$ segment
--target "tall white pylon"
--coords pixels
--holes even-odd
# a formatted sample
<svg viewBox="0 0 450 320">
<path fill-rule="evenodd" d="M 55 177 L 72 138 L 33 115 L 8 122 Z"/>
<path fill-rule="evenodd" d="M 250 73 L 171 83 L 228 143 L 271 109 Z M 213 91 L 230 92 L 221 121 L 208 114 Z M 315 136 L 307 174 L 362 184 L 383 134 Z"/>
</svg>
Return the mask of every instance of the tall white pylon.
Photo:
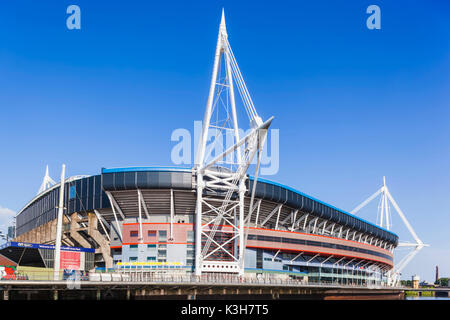
<svg viewBox="0 0 450 320">
<path fill-rule="evenodd" d="M 47 164 L 46 168 L 45 177 L 44 175 L 43 181 L 39 189 L 37 194 L 39 194 L 46 190 L 52 186 L 56 184 L 56 183 L 49 175 L 49 169 Z"/>
<path fill-rule="evenodd" d="M 388 285 L 392 286 L 397 285 L 400 279 L 401 272 L 417 253 L 424 247 L 429 245 L 423 243 L 419 238 L 394 199 L 390 193 L 387 186 L 385 177 L 383 177 L 383 186 L 367 199 L 350 212 L 354 214 L 364 207 L 378 196 L 381 194 L 380 214 L 379 215 L 380 219 L 378 223 L 380 227 L 384 227 L 389 231 L 392 226 L 391 216 L 390 214 L 389 203 L 391 203 L 412 236 L 415 242 L 416 243 L 400 242 L 397 247 L 411 247 L 414 249 L 403 257 L 388 274 Z"/>
<path fill-rule="evenodd" d="M 222 14 L 217 43 L 212 76 L 203 124 L 202 132 L 198 146 L 194 170 L 197 192 L 195 234 L 195 275 L 200 275 L 204 272 L 211 272 L 244 273 L 244 253 L 245 249 L 244 236 L 244 200 L 246 189 L 247 170 L 256 153 L 261 154 L 269 127 L 273 118 L 269 119 L 264 123 L 257 113 L 230 46 L 226 28 L 224 10 Z M 251 132 L 242 138 L 239 135 L 239 131 L 234 89 L 236 85 L 250 123 Z M 213 157 L 211 152 L 207 152 L 206 145 L 211 131 L 215 132 L 214 144 L 219 141 L 218 137 L 223 133 L 232 135 L 233 144 L 224 151 Z M 217 198 L 217 190 L 221 190 L 223 194 Z M 259 168 L 260 155 L 258 157 L 256 168 Z M 223 116 L 219 116 L 219 111 L 223 107 Z M 219 164 L 227 169 L 216 168 Z"/>
<path fill-rule="evenodd" d="M 54 269 L 54 281 L 60 280 L 60 254 L 61 250 L 62 232 L 63 217 L 64 207 L 64 201 L 65 179 L 65 163 L 62 166 L 59 196 L 58 212 L 57 219 L 57 227 L 55 241 Z"/>
</svg>

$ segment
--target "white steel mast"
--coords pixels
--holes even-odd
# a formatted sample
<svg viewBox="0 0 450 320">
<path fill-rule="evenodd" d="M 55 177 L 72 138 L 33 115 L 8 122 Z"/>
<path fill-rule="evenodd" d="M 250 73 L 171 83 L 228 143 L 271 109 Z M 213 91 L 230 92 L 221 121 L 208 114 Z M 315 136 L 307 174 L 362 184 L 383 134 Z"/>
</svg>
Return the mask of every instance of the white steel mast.
<svg viewBox="0 0 450 320">
<path fill-rule="evenodd" d="M 204 272 L 213 272 L 244 273 L 244 253 L 245 249 L 244 236 L 244 200 L 246 189 L 247 170 L 256 153 L 261 154 L 267 133 L 273 117 L 263 123 L 262 119 L 258 116 L 229 43 L 225 21 L 223 9 L 220 24 L 210 88 L 204 116 L 202 132 L 198 146 L 194 170 L 197 191 L 195 233 L 195 275 L 200 275 Z M 220 130 L 233 134 L 234 144 L 223 152 L 211 159 L 206 147 L 210 129 L 215 130 L 216 134 Z M 251 131 L 244 137 L 240 137 L 237 116 L 234 87 L 235 83 L 239 93 L 250 123 Z M 211 122 L 212 116 L 222 105 L 226 110 L 226 119 L 222 122 Z M 229 170 L 216 168 L 219 164 L 230 165 Z M 223 193 L 219 198 L 210 195 L 218 190 Z M 221 61 L 224 65 L 225 75 L 221 78 Z M 225 240 L 218 240 L 221 236 L 225 236 Z M 259 168 L 260 156 L 256 167 Z M 225 92 L 226 98 L 221 99 Z M 231 163 L 226 161 L 231 158 Z"/>
<path fill-rule="evenodd" d="M 60 256 L 62 236 L 62 225 L 64 205 L 64 199 L 65 177 L 65 164 L 62 164 L 61 179 L 59 193 L 59 203 L 58 207 L 57 226 L 56 238 L 55 242 L 54 267 L 54 281 L 59 280 L 60 262 Z"/>
<path fill-rule="evenodd" d="M 423 247 L 428 246 L 421 241 L 401 210 L 389 191 L 387 186 L 385 177 L 383 177 L 383 186 L 367 199 L 350 212 L 354 214 L 364 207 L 381 194 L 380 217 L 379 226 L 388 230 L 390 230 L 392 226 L 392 222 L 390 214 L 389 203 L 391 203 L 412 236 L 415 242 L 415 243 L 400 242 L 397 247 L 411 247 L 414 249 L 400 260 L 388 274 L 388 285 L 393 286 L 397 285 L 400 279 L 401 272 L 412 259 Z"/>
<path fill-rule="evenodd" d="M 51 186 L 56 184 L 56 183 L 49 175 L 49 169 L 47 164 L 46 168 L 45 177 L 44 175 L 43 181 L 39 189 L 37 194 L 39 194 L 51 187 Z"/>
</svg>

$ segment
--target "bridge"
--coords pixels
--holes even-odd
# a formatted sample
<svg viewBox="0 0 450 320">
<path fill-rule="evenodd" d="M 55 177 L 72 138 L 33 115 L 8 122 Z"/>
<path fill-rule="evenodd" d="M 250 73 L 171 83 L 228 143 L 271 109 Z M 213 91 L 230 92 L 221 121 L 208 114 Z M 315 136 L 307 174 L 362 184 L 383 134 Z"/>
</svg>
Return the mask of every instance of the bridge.
<svg viewBox="0 0 450 320">
<path fill-rule="evenodd" d="M 408 288 L 404 290 L 406 291 L 408 291 L 417 292 L 421 297 L 423 292 L 432 292 L 435 297 L 450 297 L 450 287 L 439 287 L 435 288 Z"/>
</svg>

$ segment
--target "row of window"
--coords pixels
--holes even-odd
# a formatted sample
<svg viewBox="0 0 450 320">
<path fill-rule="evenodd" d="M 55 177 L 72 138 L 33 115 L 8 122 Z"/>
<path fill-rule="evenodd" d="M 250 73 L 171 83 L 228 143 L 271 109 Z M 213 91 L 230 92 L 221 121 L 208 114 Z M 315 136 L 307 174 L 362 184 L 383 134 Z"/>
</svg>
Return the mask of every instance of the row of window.
<svg viewBox="0 0 450 320">
<path fill-rule="evenodd" d="M 161 262 L 166 262 L 166 259 L 160 258 L 156 259 L 156 257 L 152 256 L 148 256 L 147 258 L 147 262 L 152 262 L 156 261 Z M 129 262 L 136 262 L 138 261 L 138 257 L 136 256 L 130 256 L 129 258 Z"/>
<path fill-rule="evenodd" d="M 264 261 L 269 261 L 278 262 L 282 262 L 282 260 L 277 258 L 274 259 L 270 258 L 266 258 L 268 257 L 264 258 Z"/>
<path fill-rule="evenodd" d="M 273 242 L 293 244 L 313 246 L 343 250 L 357 252 L 361 253 L 368 254 L 384 258 L 392 261 L 392 257 L 388 255 L 379 252 L 357 247 L 354 247 L 345 245 L 337 244 L 326 242 L 322 242 L 309 240 L 299 239 L 281 237 L 258 235 L 248 235 L 248 240 L 255 240 Z"/>
<path fill-rule="evenodd" d="M 159 231 L 153 230 L 148 230 L 147 233 L 148 238 L 157 240 L 156 239 L 156 235 L 158 234 L 158 241 L 161 242 L 166 242 L 167 240 L 167 231 L 163 230 L 157 230 Z M 194 242 L 194 231 L 187 231 L 187 242 Z M 135 230 L 131 230 L 130 233 L 130 237 L 138 237 L 139 235 L 139 231 Z"/>
<path fill-rule="evenodd" d="M 151 249 L 149 253 L 150 254 L 147 258 L 147 262 L 151 261 L 166 262 L 167 256 L 167 244 L 147 244 L 147 250 Z M 194 265 L 195 257 L 195 248 L 194 244 L 186 244 L 186 265 Z M 138 245 L 134 244 L 129 246 L 130 253 L 133 252 L 138 251 Z M 129 258 L 129 262 L 137 261 L 138 257 L 137 256 L 133 256 Z"/>
<path fill-rule="evenodd" d="M 159 230 L 158 233 L 158 240 L 162 242 L 165 241 L 167 241 L 167 231 L 163 230 Z M 147 236 L 150 238 L 156 238 L 157 231 L 155 230 L 148 230 Z M 130 233 L 130 237 L 138 237 L 139 235 L 139 231 L 135 230 L 131 230 Z"/>
<path fill-rule="evenodd" d="M 160 245 L 152 244 L 147 244 L 147 249 L 150 249 L 151 251 L 155 251 L 152 255 L 147 257 L 147 261 L 156 261 L 158 258 L 158 262 L 165 262 L 167 257 L 167 244 L 158 244 Z M 136 244 L 134 245 L 130 245 L 129 248 L 129 252 L 133 252 L 138 250 L 138 245 Z M 130 257 L 130 261 L 137 261 L 137 257 Z"/>
</svg>

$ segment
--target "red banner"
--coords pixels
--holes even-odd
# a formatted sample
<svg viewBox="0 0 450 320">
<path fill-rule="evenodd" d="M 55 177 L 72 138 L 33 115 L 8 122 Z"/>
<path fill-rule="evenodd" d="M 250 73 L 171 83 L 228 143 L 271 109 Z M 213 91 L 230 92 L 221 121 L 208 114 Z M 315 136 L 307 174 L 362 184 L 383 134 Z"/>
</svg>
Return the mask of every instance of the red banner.
<svg viewBox="0 0 450 320">
<path fill-rule="evenodd" d="M 80 270 L 81 258 L 81 254 L 80 252 L 62 251 L 61 250 L 60 263 L 60 268 L 63 269 Z"/>
</svg>

